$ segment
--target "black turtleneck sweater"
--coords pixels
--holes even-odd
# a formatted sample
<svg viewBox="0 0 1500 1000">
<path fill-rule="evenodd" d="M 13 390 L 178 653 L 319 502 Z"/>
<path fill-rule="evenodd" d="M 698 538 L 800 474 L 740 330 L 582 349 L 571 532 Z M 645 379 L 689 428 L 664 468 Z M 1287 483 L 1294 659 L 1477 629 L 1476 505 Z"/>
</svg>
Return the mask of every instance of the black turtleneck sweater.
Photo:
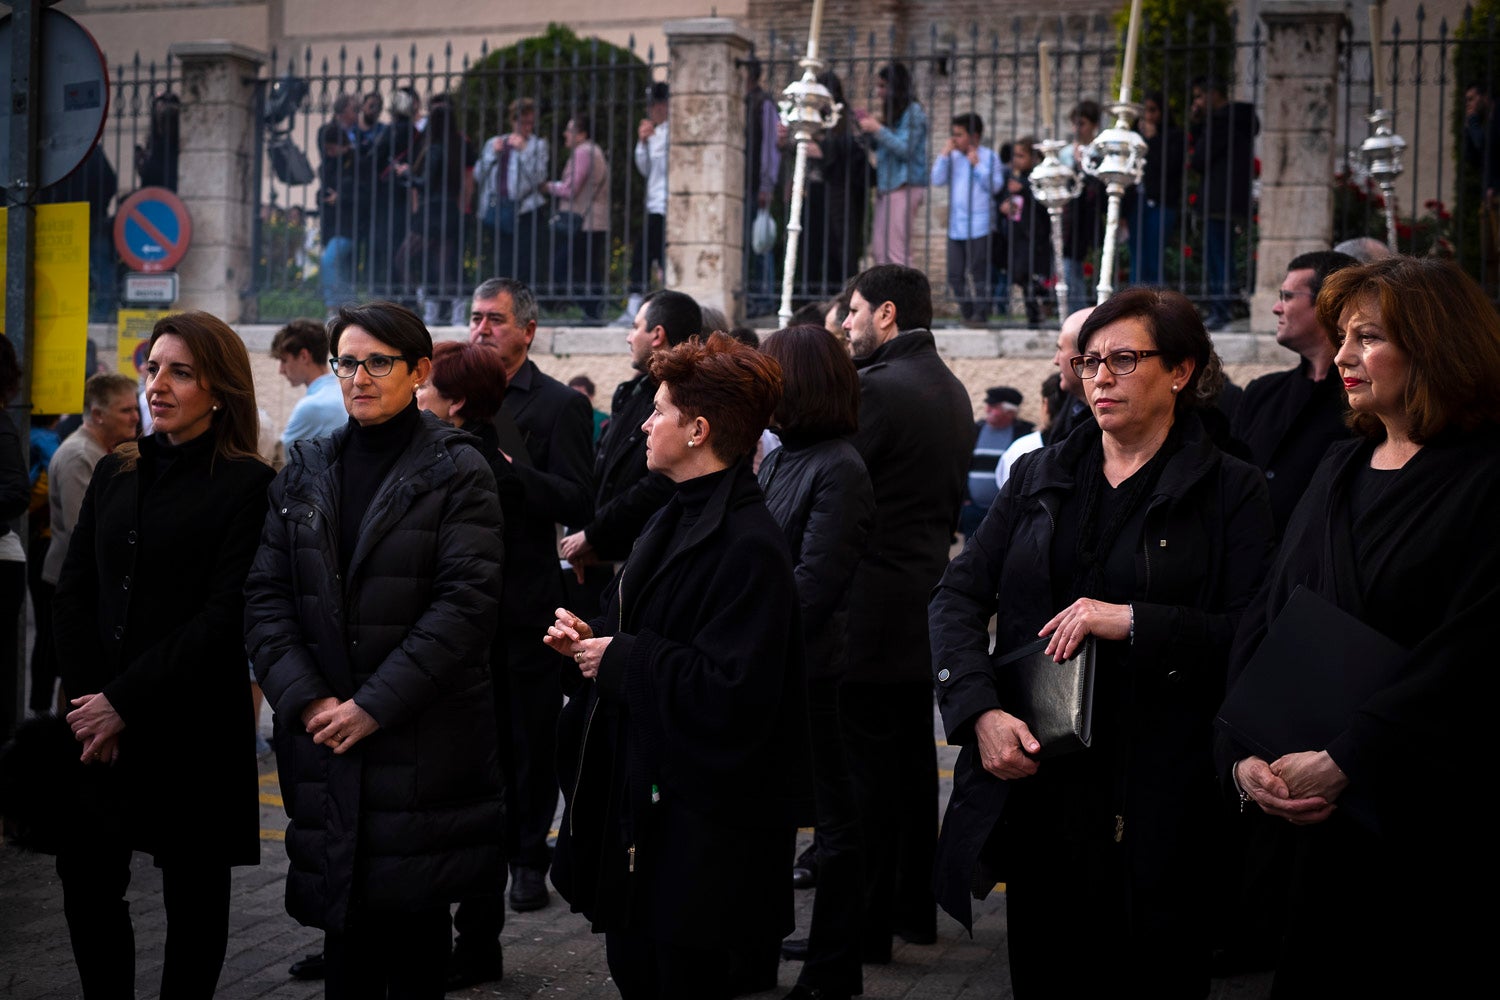
<svg viewBox="0 0 1500 1000">
<path fill-rule="evenodd" d="M 383 423 L 365 426 L 351 420 L 345 444 L 338 463 L 340 492 L 339 531 L 339 555 L 341 567 L 346 573 L 352 559 L 364 517 L 372 500 L 399 457 L 410 442 L 420 420 L 420 412 L 414 397 L 406 409 Z"/>
</svg>

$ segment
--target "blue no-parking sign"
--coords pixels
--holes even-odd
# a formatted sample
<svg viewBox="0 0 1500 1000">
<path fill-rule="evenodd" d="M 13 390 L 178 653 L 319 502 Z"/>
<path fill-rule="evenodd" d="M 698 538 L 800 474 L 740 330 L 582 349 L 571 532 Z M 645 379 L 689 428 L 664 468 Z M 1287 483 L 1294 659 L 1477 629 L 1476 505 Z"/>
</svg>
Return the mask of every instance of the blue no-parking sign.
<svg viewBox="0 0 1500 1000">
<path fill-rule="evenodd" d="M 161 187 L 147 187 L 137 191 L 126 199 L 117 212 L 114 230 L 114 240 L 117 252 L 131 270 L 143 272 L 167 271 L 176 266 L 186 254 L 192 234 L 191 221 L 185 205 L 172 191 Z"/>
</svg>

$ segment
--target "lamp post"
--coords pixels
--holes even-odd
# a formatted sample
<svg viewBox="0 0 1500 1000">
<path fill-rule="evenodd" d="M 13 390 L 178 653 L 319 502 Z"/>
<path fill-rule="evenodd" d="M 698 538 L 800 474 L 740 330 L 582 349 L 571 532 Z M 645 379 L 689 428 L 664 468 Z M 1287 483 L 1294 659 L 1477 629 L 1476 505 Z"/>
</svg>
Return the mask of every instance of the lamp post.
<svg viewBox="0 0 1500 1000">
<path fill-rule="evenodd" d="M 1065 141 L 1053 138 L 1041 141 L 1037 146 L 1044 159 L 1030 172 L 1029 181 L 1035 200 L 1046 208 L 1049 215 L 1054 267 L 1054 290 L 1058 305 L 1059 322 L 1066 318 L 1068 289 L 1062 265 L 1063 255 L 1063 213 L 1067 203 L 1077 197 L 1081 189 L 1082 179 L 1074 169 L 1060 160 L 1057 154 L 1068 145 Z"/>
<path fill-rule="evenodd" d="M 1132 128 L 1142 109 L 1131 101 L 1141 19 L 1142 0 L 1132 0 L 1118 101 L 1108 108 L 1115 117 L 1115 125 L 1098 134 L 1090 145 L 1083 166 L 1085 171 L 1106 185 L 1108 200 L 1100 278 L 1097 289 L 1097 302 L 1101 304 L 1113 293 L 1114 266 L 1120 204 L 1126 189 L 1139 184 L 1144 173 L 1147 148 L 1146 141 Z"/>
<path fill-rule="evenodd" d="M 1404 139 L 1394 132 L 1395 112 L 1382 106 L 1387 85 L 1382 40 L 1383 11 L 1378 4 L 1369 7 L 1371 43 L 1372 83 L 1372 102 L 1377 109 L 1365 117 L 1371 128 L 1371 135 L 1361 144 L 1360 151 L 1370 177 L 1376 182 L 1383 194 L 1386 223 L 1386 242 L 1392 252 L 1398 252 L 1396 225 L 1395 183 L 1403 171 L 1402 155 L 1407 147 Z"/>
<path fill-rule="evenodd" d="M 817 55 L 824 0 L 814 0 L 806 56 L 798 62 L 803 69 L 802 77 L 785 88 L 779 105 L 781 121 L 789 130 L 796 144 L 782 284 L 782 295 L 777 317 L 782 327 L 789 325 L 792 315 L 792 299 L 797 258 L 802 228 L 801 220 L 807 169 L 807 144 L 817 141 L 825 131 L 837 126 L 842 106 L 834 102 L 831 93 L 815 79 L 823 64 Z"/>
</svg>

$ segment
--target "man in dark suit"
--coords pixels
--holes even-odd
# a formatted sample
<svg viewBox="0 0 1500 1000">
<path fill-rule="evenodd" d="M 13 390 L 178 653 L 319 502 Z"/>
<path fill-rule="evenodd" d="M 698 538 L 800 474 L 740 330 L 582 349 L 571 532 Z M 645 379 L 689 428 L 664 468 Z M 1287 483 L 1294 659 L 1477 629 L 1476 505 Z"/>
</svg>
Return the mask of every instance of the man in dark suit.
<svg viewBox="0 0 1500 1000">
<path fill-rule="evenodd" d="M 996 469 L 1004 453 L 1015 440 L 1035 430 L 1034 424 L 1017 416 L 1023 397 L 1019 391 L 1010 386 L 997 386 L 987 389 L 985 400 L 985 418 L 974 423 L 975 435 L 967 482 L 965 501 L 960 513 L 960 532 L 967 536 L 975 531 L 997 493 Z"/>
<path fill-rule="evenodd" d="M 1078 426 L 1094 419 L 1087 402 L 1082 380 L 1073 372 L 1069 362 L 1078 353 L 1078 338 L 1083 324 L 1091 314 L 1094 307 L 1088 307 L 1074 312 L 1064 319 L 1059 332 L 1053 362 L 1058 369 L 1063 397 L 1061 405 L 1044 434 L 1045 443 L 1050 445 L 1062 440 Z"/>
<path fill-rule="evenodd" d="M 496 421 L 501 449 L 523 485 L 525 518 L 518 530 L 508 530 L 500 629 L 506 645 L 509 698 L 504 727 L 511 732 L 507 834 L 511 870 L 510 904 L 518 913 L 545 907 L 550 897 L 544 880 L 551 860 L 547 840 L 556 812 L 559 792 L 555 760 L 556 720 L 562 704 L 561 660 L 540 642 L 564 594 L 558 560 L 557 525 L 586 523 L 593 514 L 589 472 L 593 414 L 586 397 L 540 371 L 528 354 L 536 332 L 538 312 L 535 297 L 525 283 L 496 277 L 475 288 L 470 316 L 470 343 L 488 345 L 501 353 L 507 378 L 506 394 Z M 458 934 L 448 986 L 452 989 L 500 977 L 499 936 L 505 914 L 499 896 L 465 900 L 453 921 Z"/>
<path fill-rule="evenodd" d="M 1332 251 L 1317 251 L 1300 255 L 1290 262 L 1273 310 L 1277 318 L 1276 342 L 1300 356 L 1298 367 L 1253 379 L 1246 388 L 1231 423 L 1231 435 L 1248 447 L 1250 461 L 1264 471 L 1270 493 L 1276 529 L 1279 538 L 1329 445 L 1351 435 L 1344 420 L 1347 410 L 1342 382 L 1331 369 L 1336 348 L 1327 329 L 1319 321 L 1314 302 L 1327 275 L 1359 263 L 1352 257 Z"/>
<path fill-rule="evenodd" d="M 618 385 L 612 400 L 610 417 L 598 446 L 594 464 L 594 519 L 561 540 L 561 553 L 582 576 L 582 592 L 569 597 L 582 599 L 584 607 L 572 602 L 566 606 L 583 614 L 585 607 L 597 611 L 600 596 L 617 563 L 624 560 L 648 519 L 670 498 L 676 486 L 663 474 L 649 472 L 646 463 L 646 435 L 641 426 L 651 414 L 658 383 L 649 373 L 650 358 L 702 332 L 703 313 L 695 299 L 678 291 L 660 290 L 645 296 L 626 341 L 637 376 Z"/>
<path fill-rule="evenodd" d="M 859 428 L 852 440 L 870 472 L 876 500 L 876 520 L 850 590 L 847 678 L 840 689 L 840 701 L 868 868 L 862 949 L 865 962 L 889 962 L 893 932 L 914 943 L 933 943 L 936 937 L 936 906 L 931 885 L 937 830 L 937 783 L 930 651 L 925 610 L 929 593 L 945 571 L 972 449 L 972 410 L 967 391 L 938 355 L 929 325 L 932 313 L 930 285 L 922 272 L 898 265 L 879 265 L 857 277 L 844 327 L 849 332 L 860 377 Z"/>
</svg>

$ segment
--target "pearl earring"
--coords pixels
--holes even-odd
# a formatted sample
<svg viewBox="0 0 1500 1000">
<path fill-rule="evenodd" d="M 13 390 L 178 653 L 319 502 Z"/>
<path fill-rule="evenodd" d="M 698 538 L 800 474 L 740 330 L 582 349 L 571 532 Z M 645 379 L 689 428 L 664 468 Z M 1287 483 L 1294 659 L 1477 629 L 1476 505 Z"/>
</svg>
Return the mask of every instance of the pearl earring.
<svg viewBox="0 0 1500 1000">
<path fill-rule="evenodd" d="M 687 440 L 687 447 L 691 448 L 696 446 L 696 441 L 691 439 Z"/>
</svg>

